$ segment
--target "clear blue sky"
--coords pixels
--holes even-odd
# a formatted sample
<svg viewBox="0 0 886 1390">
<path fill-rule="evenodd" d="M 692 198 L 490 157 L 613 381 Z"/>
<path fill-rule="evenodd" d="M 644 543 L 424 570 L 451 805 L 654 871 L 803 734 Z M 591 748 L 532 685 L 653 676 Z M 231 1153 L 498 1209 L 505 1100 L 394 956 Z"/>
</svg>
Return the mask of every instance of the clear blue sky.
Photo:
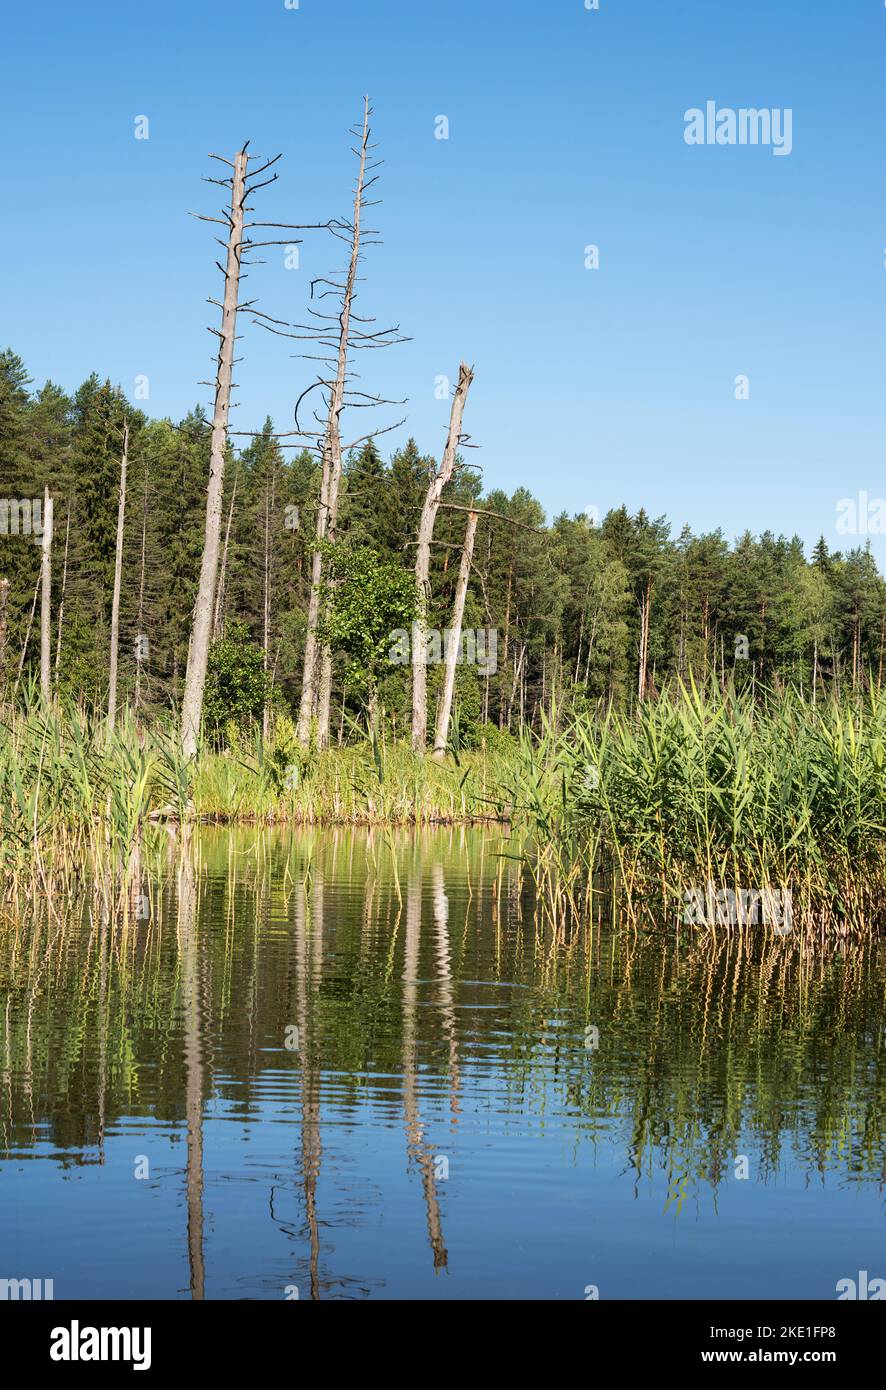
<svg viewBox="0 0 886 1390">
<path fill-rule="evenodd" d="M 368 90 L 385 164 L 377 219 L 385 244 L 369 252 L 361 309 L 411 334 L 410 344 L 367 357 L 367 387 L 410 398 L 408 429 L 383 441 L 386 450 L 411 432 L 426 451 L 440 450 L 449 406 L 433 397 L 436 376 L 455 373 L 462 355 L 477 367 L 466 419 L 488 487 L 529 487 L 551 514 L 626 503 L 698 528 L 772 530 L 847 546 L 836 530 L 836 501 L 860 491 L 886 496 L 883 405 L 886 212 L 884 196 L 886 9 L 879 0 L 602 0 L 596 13 L 577 0 L 304 0 L 292 11 L 280 0 L 156 0 L 150 4 L 50 2 L 6 9 L 0 83 L 6 176 L 2 340 L 22 354 L 33 376 L 74 388 L 92 368 L 131 391 L 137 373 L 150 378 L 149 413 L 177 417 L 210 393 L 196 381 L 211 374 L 210 295 L 220 293 L 211 225 L 187 217 L 187 209 L 211 213 L 222 191 L 199 180 L 221 170 L 206 154 L 231 154 L 246 137 L 258 153 L 284 152 L 279 183 L 259 195 L 267 220 L 308 222 L 346 211 L 353 172 L 347 132 Z M 288 355 L 296 346 L 245 324 L 236 426 L 251 429 L 269 412 L 282 430 L 311 369 Z M 785 158 L 762 146 L 687 146 L 683 112 L 711 100 L 721 107 L 792 108 L 793 152 Z M 303 317 L 309 278 L 339 264 L 337 244 L 308 233 L 300 271 L 286 271 L 278 247 L 246 285 L 279 318 Z M 600 246 L 600 270 L 584 269 L 584 247 Z M 450 118 L 450 140 L 434 139 L 435 116 Z M 734 400 L 736 375 L 749 377 L 750 400 Z M 150 140 L 134 139 L 136 116 L 150 117 Z M 872 538 L 882 568 L 884 538 Z"/>
</svg>

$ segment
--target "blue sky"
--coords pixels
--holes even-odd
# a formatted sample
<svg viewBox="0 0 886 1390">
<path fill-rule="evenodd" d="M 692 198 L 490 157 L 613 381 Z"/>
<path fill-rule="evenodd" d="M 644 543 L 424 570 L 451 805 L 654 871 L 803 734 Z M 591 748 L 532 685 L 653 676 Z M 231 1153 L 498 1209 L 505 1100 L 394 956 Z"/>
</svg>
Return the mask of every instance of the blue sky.
<svg viewBox="0 0 886 1390">
<path fill-rule="evenodd" d="M 207 404 L 215 313 L 204 300 L 220 291 L 211 226 L 186 215 L 217 207 L 209 150 L 230 156 L 246 137 L 258 153 L 283 153 L 279 182 L 258 196 L 266 219 L 309 223 L 346 211 L 354 170 L 347 131 L 369 91 L 384 168 L 376 219 L 385 243 L 368 251 L 360 310 L 401 325 L 411 343 L 366 357 L 366 388 L 409 399 L 409 424 L 385 448 L 413 433 L 424 450 L 439 452 L 449 409 L 434 387 L 465 356 L 477 369 L 466 418 L 487 487 L 531 488 L 551 515 L 625 503 L 700 529 L 794 532 L 844 548 L 859 541 L 836 532 L 837 501 L 860 493 L 885 496 L 883 403 L 886 230 L 883 177 L 886 10 L 880 0 L 601 0 L 598 12 L 578 0 L 304 0 L 292 11 L 280 0 L 50 4 L 7 11 L 0 91 L 9 196 L 0 234 L 5 266 L 1 339 L 22 355 L 37 383 L 49 376 L 71 390 L 93 368 L 132 393 L 136 375 L 150 378 L 149 413 L 179 417 L 198 400 Z M 311 372 L 290 343 L 244 323 L 236 428 L 258 427 L 267 412 L 283 430 Z M 683 112 L 711 100 L 721 107 L 791 108 L 794 148 L 786 158 L 763 146 L 687 146 Z M 341 263 L 339 244 L 308 232 L 299 270 L 285 270 L 282 248 L 272 248 L 245 286 L 273 316 L 303 319 L 309 279 Z M 150 140 L 134 139 L 136 116 L 150 117 Z M 585 270 L 586 245 L 599 245 L 600 269 Z M 735 401 L 735 377 L 748 376 L 750 399 Z M 450 139 L 434 139 L 436 116 L 449 117 Z M 228 45 L 236 61 L 231 78 L 220 75 Z M 870 538 L 884 568 L 884 537 Z"/>
</svg>

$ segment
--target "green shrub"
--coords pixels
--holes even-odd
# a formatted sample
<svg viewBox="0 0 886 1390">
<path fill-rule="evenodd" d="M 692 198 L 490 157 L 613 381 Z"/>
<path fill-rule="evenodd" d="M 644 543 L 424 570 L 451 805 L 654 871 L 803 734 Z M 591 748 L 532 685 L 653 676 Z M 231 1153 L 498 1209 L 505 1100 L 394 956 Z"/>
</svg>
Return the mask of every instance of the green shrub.
<svg viewBox="0 0 886 1390">
<path fill-rule="evenodd" d="M 260 647 L 252 641 L 246 623 L 238 622 L 230 625 L 222 639 L 214 643 L 210 649 L 204 698 L 204 724 L 206 735 L 216 746 L 223 741 L 226 727 L 232 723 L 239 732 L 245 731 L 261 720 L 270 691 L 270 683 L 264 668 L 264 656 Z"/>
</svg>

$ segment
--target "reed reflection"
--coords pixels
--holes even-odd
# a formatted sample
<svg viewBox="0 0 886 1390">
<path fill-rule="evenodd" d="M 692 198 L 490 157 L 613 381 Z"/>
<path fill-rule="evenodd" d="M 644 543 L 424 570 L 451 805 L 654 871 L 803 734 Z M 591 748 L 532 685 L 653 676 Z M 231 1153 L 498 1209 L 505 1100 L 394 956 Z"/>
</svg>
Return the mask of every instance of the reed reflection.
<svg viewBox="0 0 886 1390">
<path fill-rule="evenodd" d="M 384 1290 L 369 1232 L 380 1213 L 397 1213 L 396 1258 L 451 1281 L 470 1273 L 460 1202 L 470 1197 L 481 1152 L 521 1182 L 524 1144 L 568 1201 L 593 1172 L 611 1171 L 610 1201 L 649 1192 L 662 1219 L 716 1219 L 720 1195 L 732 1189 L 736 1154 L 751 1154 L 755 1188 L 774 1191 L 792 1178 L 845 1192 L 881 1189 L 886 1171 L 883 1131 L 886 1066 L 882 1037 L 884 949 L 874 940 L 823 946 L 814 956 L 771 936 L 645 933 L 605 925 L 569 926 L 538 914 L 509 844 L 472 832 L 383 836 L 353 832 L 301 834 L 206 832 L 140 856 L 138 894 L 89 891 L 71 908 L 0 922 L 0 1158 L 44 1164 L 50 1192 L 58 1163 L 117 1171 L 133 1157 L 129 1133 L 140 1127 L 139 1150 L 150 1154 L 159 1201 L 172 1179 L 160 1147 L 167 1132 L 186 1141 L 185 1222 L 176 1230 L 191 1299 L 203 1299 L 210 1285 L 282 1297 L 287 1277 L 313 1300 Z M 251 1204 L 250 1267 L 238 1270 L 221 1234 L 236 1191 Z M 120 1229 L 132 1229 L 138 1198 L 119 1183 L 106 1200 L 120 1203 Z M 281 1232 L 287 1242 L 286 1272 L 274 1263 Z M 446 1181 L 444 1159 L 455 1163 L 459 1181 Z M 297 1051 L 283 1041 L 295 1024 Z"/>
</svg>

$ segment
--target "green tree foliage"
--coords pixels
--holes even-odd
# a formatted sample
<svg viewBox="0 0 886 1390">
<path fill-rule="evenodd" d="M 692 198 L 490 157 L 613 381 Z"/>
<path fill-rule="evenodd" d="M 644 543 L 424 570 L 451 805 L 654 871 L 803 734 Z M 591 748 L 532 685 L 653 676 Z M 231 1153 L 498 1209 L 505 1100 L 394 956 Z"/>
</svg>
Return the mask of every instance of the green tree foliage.
<svg viewBox="0 0 886 1390">
<path fill-rule="evenodd" d="M 264 667 L 264 655 L 261 647 L 250 639 L 248 623 L 238 621 L 230 624 L 224 637 L 212 644 L 210 649 L 204 698 L 204 717 L 206 733 L 217 741 L 227 725 L 232 724 L 241 730 L 247 729 L 261 720 L 266 701 L 269 695 L 269 682 Z"/>
<path fill-rule="evenodd" d="M 350 691 L 365 696 L 371 717 L 375 717 L 380 681 L 396 658 L 396 633 L 409 634 L 417 609 L 417 596 L 414 575 L 395 561 L 384 561 L 372 547 L 327 543 L 324 548 L 327 558 L 325 596 L 327 606 L 325 619 L 321 627 L 321 639 L 347 658 L 345 677 Z"/>
</svg>

